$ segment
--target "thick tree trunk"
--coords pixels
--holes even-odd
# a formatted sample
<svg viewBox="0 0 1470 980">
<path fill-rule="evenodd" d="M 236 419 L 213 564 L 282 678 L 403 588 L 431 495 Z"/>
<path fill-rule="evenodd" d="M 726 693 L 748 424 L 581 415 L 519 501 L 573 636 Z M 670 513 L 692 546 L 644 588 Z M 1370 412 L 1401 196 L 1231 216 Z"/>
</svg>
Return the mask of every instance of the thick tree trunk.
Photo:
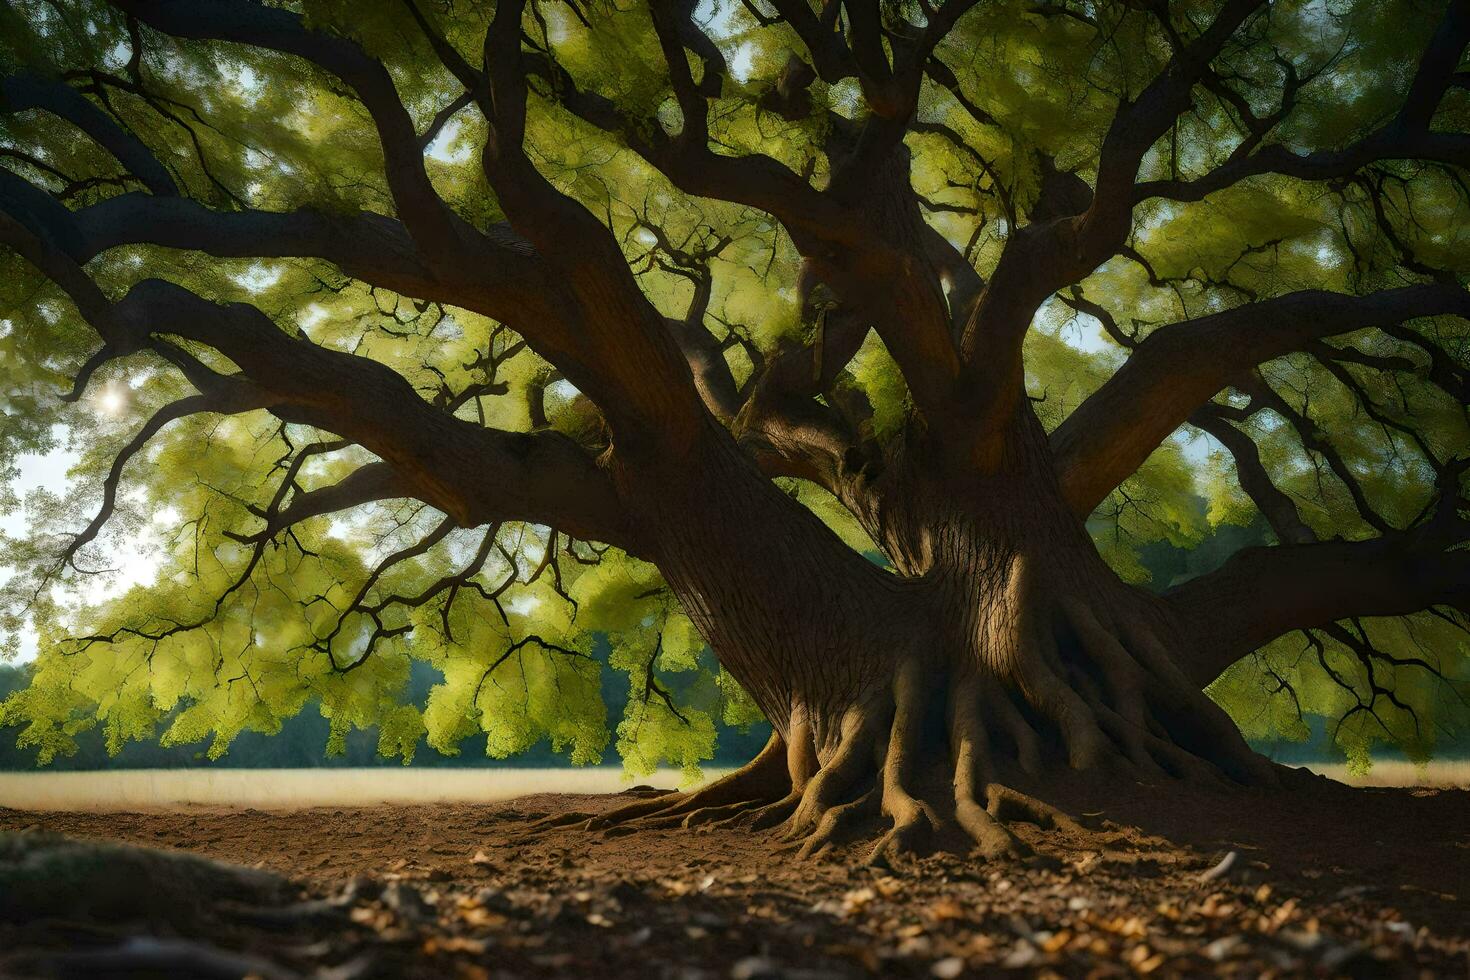
<svg viewBox="0 0 1470 980">
<path fill-rule="evenodd" d="M 926 624 L 921 586 L 887 572 L 843 544 L 813 514 L 774 486 L 724 432 L 713 428 L 691 456 L 659 466 L 637 460 L 618 473 L 621 493 L 644 518 L 638 533 L 675 594 L 727 668 L 751 694 L 778 732 L 786 733 L 796 714 L 819 717 L 822 726 L 892 676 L 894 652 L 902 645 L 915 645 Z M 817 734 L 824 743 L 831 735 L 824 726 Z"/>
<path fill-rule="evenodd" d="M 1277 770 L 1250 751 L 1229 719 L 1180 671 L 1173 648 L 1183 635 L 1165 602 L 1121 582 L 1102 561 L 1082 524 L 1067 509 L 1034 415 L 1023 409 L 984 473 L 929 457 L 917 436 L 872 485 L 854 486 L 850 503 L 894 567 L 883 569 L 846 547 L 809 512 L 764 478 L 723 432 L 713 432 L 676 470 L 631 466 L 619 477 L 624 498 L 638 501 L 654 560 L 723 663 L 763 709 L 776 731 L 771 748 L 745 770 L 700 792 L 637 804 L 598 822 L 635 818 L 685 822 L 745 818 L 762 827 L 778 823 L 809 852 L 822 850 L 880 814 L 889 822 L 873 857 L 967 839 L 991 856 L 1022 849 L 1003 823 L 1013 815 L 1054 825 L 1067 818 L 1014 786 L 1044 790 L 1050 773 L 1111 767 L 1149 778 L 1172 777 L 1246 783 L 1274 782 Z"/>
</svg>

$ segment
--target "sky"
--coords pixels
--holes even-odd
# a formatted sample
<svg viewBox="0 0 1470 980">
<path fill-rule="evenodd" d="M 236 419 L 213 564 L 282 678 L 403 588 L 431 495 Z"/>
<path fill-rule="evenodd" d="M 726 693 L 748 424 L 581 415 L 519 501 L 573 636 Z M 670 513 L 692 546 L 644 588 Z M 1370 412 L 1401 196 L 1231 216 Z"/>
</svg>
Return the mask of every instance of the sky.
<svg viewBox="0 0 1470 980">
<path fill-rule="evenodd" d="M 19 476 L 10 484 L 22 500 L 34 489 L 45 489 L 59 496 L 65 495 L 73 484 L 67 472 L 78 460 L 78 454 L 63 448 L 59 448 L 46 454 L 24 454 L 15 458 Z M 134 585 L 150 582 L 157 576 L 158 562 L 149 552 L 149 535 L 130 546 L 113 554 L 119 573 L 109 578 L 106 584 L 89 588 L 87 595 L 90 600 L 99 600 L 117 595 Z M 29 526 L 26 510 L 23 506 L 8 514 L 0 514 L 0 533 L 14 537 L 25 536 Z M 25 662 L 36 657 L 35 637 L 27 633 L 22 637 L 18 662 Z"/>
</svg>

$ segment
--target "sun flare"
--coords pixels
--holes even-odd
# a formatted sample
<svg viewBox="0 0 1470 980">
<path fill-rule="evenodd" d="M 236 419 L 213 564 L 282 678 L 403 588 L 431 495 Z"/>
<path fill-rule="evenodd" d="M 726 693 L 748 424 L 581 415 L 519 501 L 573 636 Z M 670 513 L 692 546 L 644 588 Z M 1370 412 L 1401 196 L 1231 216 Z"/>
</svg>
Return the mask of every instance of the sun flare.
<svg viewBox="0 0 1470 980">
<path fill-rule="evenodd" d="M 115 386 L 110 386 L 99 396 L 98 405 L 102 411 L 110 415 L 119 415 L 127 405 L 127 393 L 125 389 Z"/>
</svg>

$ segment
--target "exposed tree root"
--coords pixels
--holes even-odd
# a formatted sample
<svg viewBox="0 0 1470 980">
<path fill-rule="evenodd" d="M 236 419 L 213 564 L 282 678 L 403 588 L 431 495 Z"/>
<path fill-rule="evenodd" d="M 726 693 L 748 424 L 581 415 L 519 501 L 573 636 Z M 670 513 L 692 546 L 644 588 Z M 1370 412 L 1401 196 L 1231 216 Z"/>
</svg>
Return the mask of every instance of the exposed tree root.
<svg viewBox="0 0 1470 980">
<path fill-rule="evenodd" d="M 601 814 L 570 812 L 541 822 L 536 829 L 578 825 L 587 830 L 605 830 L 636 820 L 651 828 L 679 826 L 689 827 L 738 816 L 780 799 L 790 789 L 789 762 L 784 741 L 774 734 L 756 758 L 745 766 L 698 790 L 664 794 L 625 805 Z"/>
<path fill-rule="evenodd" d="M 1222 787 L 1279 785 L 1281 769 L 1251 751 L 1225 713 L 1188 682 L 1157 635 L 1143 622 L 1120 623 L 1109 611 L 1071 596 L 1045 604 L 1028 595 L 1024 575 L 1013 578 L 1013 635 L 1007 644 L 990 643 L 988 654 L 955 660 L 915 654 L 898 661 L 889 682 L 875 687 L 825 724 L 811 724 L 802 706 L 793 712 L 785 740 L 776 735 L 753 762 L 702 789 L 637 801 L 600 815 L 567 814 L 542 826 L 578 825 L 603 832 L 729 824 L 774 831 L 784 847 L 803 858 L 823 858 L 849 843 L 870 839 L 866 863 L 890 866 L 937 851 L 964 853 L 981 860 L 1048 860 L 1012 830 L 1018 824 L 1035 825 L 1050 839 L 1072 839 L 1095 847 L 1109 836 L 1020 786 L 1041 790 L 1068 769 L 1145 782 L 1175 779 Z"/>
</svg>

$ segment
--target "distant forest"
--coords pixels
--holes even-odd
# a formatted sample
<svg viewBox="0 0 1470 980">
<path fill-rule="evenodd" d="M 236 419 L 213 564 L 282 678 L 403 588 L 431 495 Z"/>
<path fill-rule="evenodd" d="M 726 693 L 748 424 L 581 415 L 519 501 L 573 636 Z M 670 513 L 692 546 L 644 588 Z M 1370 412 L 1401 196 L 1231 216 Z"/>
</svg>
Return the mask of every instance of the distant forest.
<svg viewBox="0 0 1470 980">
<path fill-rule="evenodd" d="M 78 739 L 81 747 L 76 755 L 55 759 L 50 771 L 82 771 L 103 769 L 385 767 L 402 766 L 400 759 L 378 755 L 378 733 L 375 727 L 351 731 L 343 754 L 327 757 L 328 720 L 311 706 L 285 721 L 278 735 L 244 731 L 234 740 L 225 756 L 213 762 L 205 756 L 210 741 L 164 747 L 153 741 L 128 743 L 116 757 L 108 757 L 100 729 L 83 733 Z M 1269 543 L 1264 526 L 1240 527 L 1224 525 L 1194 548 L 1177 548 L 1161 541 L 1141 548 L 1142 563 L 1149 570 L 1151 587 L 1162 590 L 1216 568 L 1226 557 L 1243 547 Z M 501 760 L 486 756 L 483 735 L 465 739 L 457 756 L 445 756 L 423 744 L 413 757 L 413 767 L 498 767 L 543 768 L 569 766 L 568 760 L 543 741 L 525 753 Z M 1308 717 L 1312 737 L 1306 741 L 1279 740 L 1253 743 L 1257 749 L 1285 763 L 1344 759 L 1332 740 L 1327 718 Z M 707 764 L 714 767 L 737 766 L 754 757 L 769 736 L 769 727 L 760 722 L 743 731 L 719 723 L 715 755 Z M 36 750 L 16 748 L 17 728 L 0 728 L 0 770 L 21 771 L 36 769 Z M 602 672 L 604 702 L 608 707 L 610 725 L 615 725 L 628 696 L 626 673 L 606 668 Z M 428 663 L 413 661 L 409 684 L 412 701 L 422 707 L 431 687 L 443 678 Z M 26 666 L 0 663 L 0 699 L 26 685 Z M 1440 745 L 1441 756 L 1470 756 L 1470 740 Z M 621 764 L 610 747 L 602 763 Z M 1385 748 L 1384 757 L 1395 756 Z"/>
</svg>

